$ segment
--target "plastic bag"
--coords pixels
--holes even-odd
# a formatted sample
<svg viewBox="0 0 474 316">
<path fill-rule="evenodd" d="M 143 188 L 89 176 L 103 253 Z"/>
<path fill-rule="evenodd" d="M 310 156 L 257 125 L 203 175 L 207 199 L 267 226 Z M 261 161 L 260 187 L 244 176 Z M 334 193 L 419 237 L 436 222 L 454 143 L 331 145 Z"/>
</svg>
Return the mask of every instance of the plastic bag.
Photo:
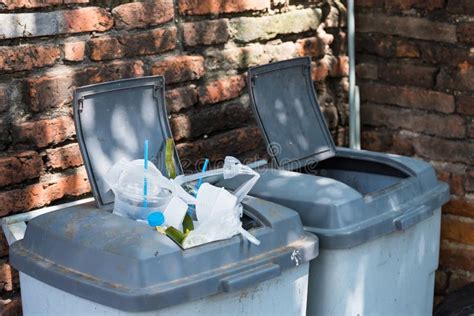
<svg viewBox="0 0 474 316">
<path fill-rule="evenodd" d="M 242 165 L 238 159 L 229 156 L 225 158 L 224 168 L 199 174 L 199 176 L 204 178 L 221 173 L 225 179 L 231 178 L 243 174 L 252 175 L 252 178 L 239 187 L 238 189 L 231 193 L 223 188 L 217 187 L 205 182 L 200 188 L 197 194 L 196 215 L 198 221 L 194 230 L 190 232 L 183 242 L 183 248 L 188 248 L 218 240 L 228 239 L 239 233 L 251 242 L 257 245 L 261 243 L 255 237 L 242 228 L 241 216 L 243 215 L 241 202 L 258 180 L 260 175 L 249 167 Z M 181 183 L 186 177 L 178 178 L 176 180 Z M 192 178 L 188 177 L 188 180 Z"/>
</svg>

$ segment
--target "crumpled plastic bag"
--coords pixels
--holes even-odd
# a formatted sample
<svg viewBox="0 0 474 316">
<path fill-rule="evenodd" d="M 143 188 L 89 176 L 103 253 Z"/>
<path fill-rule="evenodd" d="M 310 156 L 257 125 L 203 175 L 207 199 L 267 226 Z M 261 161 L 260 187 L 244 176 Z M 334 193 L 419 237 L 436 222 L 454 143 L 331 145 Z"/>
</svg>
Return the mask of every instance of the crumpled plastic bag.
<svg viewBox="0 0 474 316">
<path fill-rule="evenodd" d="M 228 156 L 225 160 L 224 166 L 220 171 L 226 179 L 234 177 L 238 175 L 245 174 L 252 175 L 252 178 L 243 184 L 236 190 L 232 193 L 223 188 L 220 188 L 207 183 L 202 184 L 197 194 L 196 215 L 198 221 L 195 229 L 188 234 L 183 243 L 183 248 L 188 248 L 215 241 L 220 240 L 228 239 L 239 233 L 245 238 L 257 245 L 261 244 L 255 237 L 242 228 L 241 217 L 243 213 L 243 209 L 240 203 L 259 179 L 260 175 L 256 172 L 247 166 L 242 165 L 238 159 Z M 201 176 L 212 176 L 217 173 L 215 171 L 201 174 Z"/>
</svg>

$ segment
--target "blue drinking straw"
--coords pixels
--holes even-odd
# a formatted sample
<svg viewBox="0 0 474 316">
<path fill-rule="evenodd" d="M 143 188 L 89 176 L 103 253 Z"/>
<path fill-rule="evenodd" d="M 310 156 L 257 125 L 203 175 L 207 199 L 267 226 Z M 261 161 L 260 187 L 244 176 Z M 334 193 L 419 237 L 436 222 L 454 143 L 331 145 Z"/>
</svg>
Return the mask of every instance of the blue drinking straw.
<svg viewBox="0 0 474 316">
<path fill-rule="evenodd" d="M 147 190 L 148 192 L 147 183 L 146 173 L 148 169 L 148 140 L 145 140 L 144 145 L 144 180 L 143 193 L 144 197 L 143 202 L 143 207 L 146 208 L 147 208 Z"/>
<path fill-rule="evenodd" d="M 198 181 L 195 188 L 195 195 L 197 198 L 197 193 L 199 189 L 202 184 L 203 179 L 201 176 L 198 180 Z M 206 158 L 204 162 L 203 167 L 201 171 L 201 175 L 202 174 L 207 170 L 209 162 L 209 159 Z"/>
</svg>

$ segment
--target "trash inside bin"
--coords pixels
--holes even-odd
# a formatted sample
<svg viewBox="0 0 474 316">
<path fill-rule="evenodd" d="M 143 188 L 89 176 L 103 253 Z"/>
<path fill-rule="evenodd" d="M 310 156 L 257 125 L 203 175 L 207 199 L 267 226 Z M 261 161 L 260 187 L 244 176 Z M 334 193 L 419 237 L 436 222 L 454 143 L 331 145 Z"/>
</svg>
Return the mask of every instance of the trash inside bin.
<svg viewBox="0 0 474 316">
<path fill-rule="evenodd" d="M 340 148 L 336 148 L 321 114 L 311 78 L 311 59 L 301 58 L 252 68 L 249 72 L 249 84 L 254 113 L 273 157 L 273 168 L 260 168 L 261 177 L 249 195 L 278 203 L 298 211 L 306 230 L 314 233 L 320 238 L 320 255 L 317 260 L 311 262 L 308 307 L 308 315 L 430 315 L 433 307 L 434 275 L 438 265 L 440 230 L 440 208 L 449 198 L 448 185 L 438 181 L 431 165 L 422 161 L 401 156 Z M 219 183 L 229 188 L 239 186 L 239 178 Z"/>
<path fill-rule="evenodd" d="M 75 206 L 44 214 L 29 221 L 24 238 L 13 243 L 10 248 L 10 262 L 20 273 L 22 302 L 24 315 L 194 315 L 198 314 L 209 315 L 272 314 L 305 315 L 309 262 L 318 255 L 318 237 L 304 231 L 298 214 L 288 208 L 255 198 L 248 197 L 243 200 L 244 226 L 261 242 L 259 246 L 251 244 L 240 235 L 184 250 L 167 236 L 158 232 L 146 223 L 117 215 L 112 213 L 114 196 L 104 183 L 104 174 L 120 159 L 134 160 L 143 157 L 143 139 L 150 139 L 150 149 L 157 148 L 150 156 L 160 170 L 164 170 L 163 150 L 164 142 L 170 135 L 163 104 L 163 82 L 161 76 L 121 81 L 82 88 L 77 91 L 75 101 L 76 126 L 82 154 L 97 204 L 91 203 Z M 174 160 L 179 174 L 182 173 L 178 160 Z"/>
</svg>

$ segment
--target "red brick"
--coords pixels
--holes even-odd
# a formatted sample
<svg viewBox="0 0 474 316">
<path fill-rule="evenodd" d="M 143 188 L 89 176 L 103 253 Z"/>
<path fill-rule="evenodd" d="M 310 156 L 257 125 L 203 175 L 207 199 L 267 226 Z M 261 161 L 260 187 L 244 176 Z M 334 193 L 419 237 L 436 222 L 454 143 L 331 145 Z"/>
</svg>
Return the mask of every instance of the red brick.
<svg viewBox="0 0 474 316">
<path fill-rule="evenodd" d="M 154 63 L 151 70 L 153 75 L 164 75 L 167 83 L 173 83 L 194 80 L 201 78 L 205 74 L 204 63 L 204 58 L 201 56 L 173 56 L 160 61 Z"/>
<path fill-rule="evenodd" d="M 357 31 L 363 33 L 380 33 L 424 40 L 428 40 L 440 42 L 452 43 L 456 43 L 457 39 L 456 34 L 456 28 L 453 24 L 434 22 L 424 18 L 412 17 L 389 16 L 384 14 L 357 14 L 356 19 Z"/>
<path fill-rule="evenodd" d="M 0 286 L 3 291 L 10 292 L 14 290 L 18 290 L 19 286 L 19 276 L 18 272 L 11 267 L 7 262 L 1 262 L 0 265 Z"/>
<path fill-rule="evenodd" d="M 10 124 L 4 120 L 5 119 L 0 118 L 0 150 L 4 150 L 9 145 L 10 139 Z"/>
<path fill-rule="evenodd" d="M 113 27 L 113 20 L 110 14 L 105 9 L 96 7 L 85 7 L 87 8 L 82 8 L 68 11 L 64 11 L 63 16 L 63 24 L 64 32 L 66 33 L 85 32 L 98 31 L 100 32 L 108 30 Z"/>
<path fill-rule="evenodd" d="M 214 15 L 226 13 L 231 13 L 249 11 L 265 10 L 270 8 L 270 0 L 237 0 L 233 1 L 221 0 L 179 0 L 179 10 L 181 14 L 192 15 L 199 15 L 212 14 Z"/>
<path fill-rule="evenodd" d="M 174 139 L 178 141 L 185 139 L 194 139 L 203 135 L 229 130 L 242 126 L 249 122 L 252 118 L 252 112 L 248 104 L 245 105 L 241 102 L 237 102 L 216 106 L 208 107 L 196 112 L 188 112 L 184 114 L 172 117 L 170 120 L 170 125 L 173 132 Z"/>
<path fill-rule="evenodd" d="M 474 271 L 474 246 L 458 243 L 447 241 L 442 241 L 441 245 L 440 256 L 440 264 L 444 267 L 450 269 L 457 270 Z"/>
<path fill-rule="evenodd" d="M 419 135 L 421 136 L 416 137 L 413 142 L 416 153 L 420 156 L 430 160 L 443 161 L 456 162 L 470 164 L 474 163 L 474 157 L 471 152 L 474 152 L 474 143 L 471 143 L 459 140 L 458 141 Z"/>
<path fill-rule="evenodd" d="M 412 131 L 449 138 L 464 138 L 466 134 L 466 129 L 464 125 L 464 120 L 461 116 L 455 115 L 449 115 L 449 116 L 423 112 L 416 112 L 407 109 L 368 103 L 370 104 L 363 104 L 361 108 L 361 119 L 363 124 L 374 126 L 385 126 L 395 130 L 400 128 Z"/>
<path fill-rule="evenodd" d="M 457 108 L 457 112 L 463 114 L 474 116 L 474 96 L 470 96 L 464 95 L 462 96 L 457 96 L 456 98 Z"/>
<path fill-rule="evenodd" d="M 440 9 L 444 7 L 445 0 L 385 0 L 385 8 L 404 10 L 408 10 L 412 8 L 427 10 L 431 11 L 436 9 Z"/>
<path fill-rule="evenodd" d="M 469 138 L 474 138 L 474 118 L 467 122 L 468 126 L 468 131 L 467 133 Z"/>
<path fill-rule="evenodd" d="M 462 196 L 465 194 L 464 185 L 465 176 L 460 174 L 452 174 L 451 177 L 450 185 L 451 193 L 458 196 Z"/>
<path fill-rule="evenodd" d="M 15 130 L 15 140 L 18 142 L 30 142 L 35 146 L 40 148 L 52 144 L 57 144 L 62 142 L 75 136 L 75 130 L 73 120 L 69 117 L 57 117 L 59 118 L 46 119 L 21 123 L 14 126 Z"/>
<path fill-rule="evenodd" d="M 462 23 L 457 26 L 457 32 L 459 41 L 465 43 L 470 44 L 474 44 L 474 22 L 464 22 L 466 23 Z"/>
<path fill-rule="evenodd" d="M 85 42 L 79 41 L 77 42 L 68 42 L 64 43 L 64 59 L 67 61 L 81 61 L 84 59 L 85 55 Z"/>
<path fill-rule="evenodd" d="M 416 58 L 420 57 L 421 54 L 419 49 L 417 45 L 413 43 L 401 40 L 398 40 L 395 45 L 395 56 L 401 58 Z"/>
<path fill-rule="evenodd" d="M 377 80 L 378 78 L 378 71 L 377 69 L 378 65 L 374 63 L 368 63 L 362 62 L 356 65 L 356 73 L 358 78 Z"/>
<path fill-rule="evenodd" d="M 91 52 L 91 59 L 95 61 L 114 59 L 144 55 L 154 54 L 167 51 L 176 48 L 176 28 L 172 27 L 168 29 L 157 29 L 140 33 L 128 34 L 129 33 L 119 36 L 106 36 L 90 40 Z"/>
<path fill-rule="evenodd" d="M 90 192 L 90 187 L 87 178 L 85 168 L 81 167 L 74 171 L 74 173 L 69 175 L 63 176 L 47 182 L 30 185 L 23 188 L 9 191 L 0 192 L 0 203 L 3 207 L 0 211 L 0 215 L 3 216 L 16 212 L 20 212 L 29 210 L 47 205 L 54 201 L 67 196 L 79 196 Z"/>
<path fill-rule="evenodd" d="M 361 7 L 372 8 L 381 7 L 383 3 L 383 1 L 377 0 L 355 0 L 355 6 L 357 7 Z"/>
<path fill-rule="evenodd" d="M 434 84 L 435 75 L 438 69 L 434 67 L 412 65 L 404 63 L 402 64 L 380 64 L 378 68 L 378 77 L 387 82 L 399 85 L 404 85 L 417 86 L 427 88 L 432 88 Z"/>
<path fill-rule="evenodd" d="M 217 20 L 182 23 L 183 31 L 184 44 L 189 47 L 193 46 L 202 45 L 209 45 L 226 43 L 230 36 L 229 23 L 229 19 L 221 19 Z"/>
<path fill-rule="evenodd" d="M 447 11 L 451 13 L 459 14 L 474 15 L 474 2 L 471 0 L 448 0 Z"/>
<path fill-rule="evenodd" d="M 3 85 L 0 85 L 0 112 L 4 111 L 8 108 L 9 104 L 9 98 L 7 86 Z"/>
<path fill-rule="evenodd" d="M 74 3 L 80 4 L 89 3 L 89 0 L 0 0 L 0 7 L 4 6 L 4 8 L 9 10 L 26 8 L 26 9 L 46 7 L 55 5 L 66 4 L 76 4 Z"/>
<path fill-rule="evenodd" d="M 166 91 L 166 99 L 167 109 L 169 113 L 178 112 L 184 109 L 189 108 L 197 103 L 198 99 L 198 93 L 195 85 L 191 85 L 182 87 L 171 90 Z"/>
<path fill-rule="evenodd" d="M 18 316 L 22 315 L 22 312 L 21 299 L 19 296 L 15 296 L 15 297 L 0 301 L 0 314 L 3 316 Z"/>
<path fill-rule="evenodd" d="M 3 186 L 16 183 L 19 183 L 25 180 L 39 177 L 43 167 L 42 159 L 36 152 L 32 151 L 25 152 L 19 153 L 15 155 L 4 157 L 0 157 L 0 187 Z"/>
<path fill-rule="evenodd" d="M 83 162 L 78 143 L 73 143 L 75 144 L 70 144 L 62 147 L 51 149 L 46 150 L 47 157 L 47 161 L 46 165 L 51 168 L 56 169 L 65 169 L 71 167 L 75 167 L 82 166 Z"/>
<path fill-rule="evenodd" d="M 227 77 L 207 84 L 207 85 L 199 89 L 199 99 L 202 104 L 216 103 L 219 102 L 236 98 L 242 93 L 246 85 L 244 76 L 237 75 L 235 76 Z"/>
<path fill-rule="evenodd" d="M 312 80 L 314 81 L 321 82 L 325 80 L 329 75 L 331 71 L 332 67 L 332 65 L 334 62 L 333 56 L 326 55 L 324 58 L 312 63 Z"/>
<path fill-rule="evenodd" d="M 474 218 L 474 201 L 473 199 L 465 198 L 452 198 L 447 204 L 443 206 L 443 212 L 448 214 L 452 214 L 466 217 L 470 217 Z"/>
<path fill-rule="evenodd" d="M 442 294 L 446 289 L 448 285 L 449 277 L 447 273 L 445 271 L 438 269 L 435 274 L 435 294 Z"/>
<path fill-rule="evenodd" d="M 0 256 L 3 257 L 8 256 L 9 247 L 8 243 L 4 234 L 0 234 Z"/>
<path fill-rule="evenodd" d="M 296 44 L 297 52 L 298 56 L 302 57 L 304 56 L 319 57 L 324 55 L 325 51 L 325 47 L 327 46 L 320 38 L 316 37 L 312 37 L 310 38 L 306 38 L 297 40 Z"/>
<path fill-rule="evenodd" d="M 107 81 L 111 81 L 126 78 L 144 76 L 143 61 L 115 61 L 111 63 L 83 68 L 64 68 L 59 69 L 54 72 L 43 75 L 31 77 L 26 80 L 26 101 L 33 112 L 38 112 L 47 109 L 61 107 L 69 104 L 72 100 L 72 92 L 75 87 Z"/>
<path fill-rule="evenodd" d="M 451 271 L 450 276 L 449 286 L 447 290 L 447 293 L 454 291 L 474 282 L 474 277 L 471 272 L 467 271 L 459 270 L 453 270 L 455 271 Z"/>
<path fill-rule="evenodd" d="M 441 231 L 441 235 L 442 239 L 467 244 L 474 245 L 474 219 L 464 217 L 460 217 L 452 215 L 443 215 L 442 220 Z"/>
<path fill-rule="evenodd" d="M 0 73 L 6 73 L 20 71 L 30 70 L 34 68 L 39 68 L 53 65 L 60 57 L 60 50 L 58 46 L 54 45 L 47 45 L 35 44 L 37 45 L 5 46 L 0 48 Z"/>
<path fill-rule="evenodd" d="M 439 43 L 427 42 L 419 42 L 420 50 L 422 53 L 422 59 L 430 63 L 457 66 L 465 63 L 474 64 L 474 54 L 470 53 L 470 49 L 460 47 L 450 46 L 446 46 Z"/>
<path fill-rule="evenodd" d="M 207 138 L 193 142 L 189 142 L 178 144 L 177 147 L 178 154 L 184 166 L 194 166 L 197 161 L 203 157 L 207 157 L 213 162 L 223 158 L 227 155 L 235 156 L 258 148 L 263 146 L 263 140 L 258 127 L 253 126 L 249 127 L 245 127 L 229 131 Z"/>
<path fill-rule="evenodd" d="M 173 0 L 153 0 L 155 1 L 143 2 L 138 2 L 123 4 L 116 7 L 112 10 L 115 20 L 115 28 L 120 29 L 146 28 L 146 27 L 165 23 L 171 21 L 174 16 Z"/>
<path fill-rule="evenodd" d="M 382 104 L 388 104 L 411 108 L 415 108 L 438 111 L 445 113 L 452 113 L 455 108 L 454 96 L 436 91 L 427 90 L 411 87 L 399 87 L 386 85 L 378 83 L 360 83 L 361 95 L 361 99 L 367 101 Z"/>
<path fill-rule="evenodd" d="M 466 191 L 470 192 L 474 192 L 474 170 L 472 170 L 466 173 L 466 177 L 464 185 Z M 474 216 L 474 207 L 473 209 L 473 218 Z"/>
<path fill-rule="evenodd" d="M 393 36 L 380 34 L 372 34 L 358 33 L 355 40 L 356 42 L 356 48 L 358 53 L 366 53 L 371 55 L 375 55 L 383 57 L 396 57 L 396 41 Z"/>
<path fill-rule="evenodd" d="M 446 89 L 466 91 L 474 91 L 474 67 L 468 64 L 462 64 L 460 68 L 456 69 L 443 67 L 439 73 L 437 77 L 437 86 L 442 89 Z"/>
</svg>

